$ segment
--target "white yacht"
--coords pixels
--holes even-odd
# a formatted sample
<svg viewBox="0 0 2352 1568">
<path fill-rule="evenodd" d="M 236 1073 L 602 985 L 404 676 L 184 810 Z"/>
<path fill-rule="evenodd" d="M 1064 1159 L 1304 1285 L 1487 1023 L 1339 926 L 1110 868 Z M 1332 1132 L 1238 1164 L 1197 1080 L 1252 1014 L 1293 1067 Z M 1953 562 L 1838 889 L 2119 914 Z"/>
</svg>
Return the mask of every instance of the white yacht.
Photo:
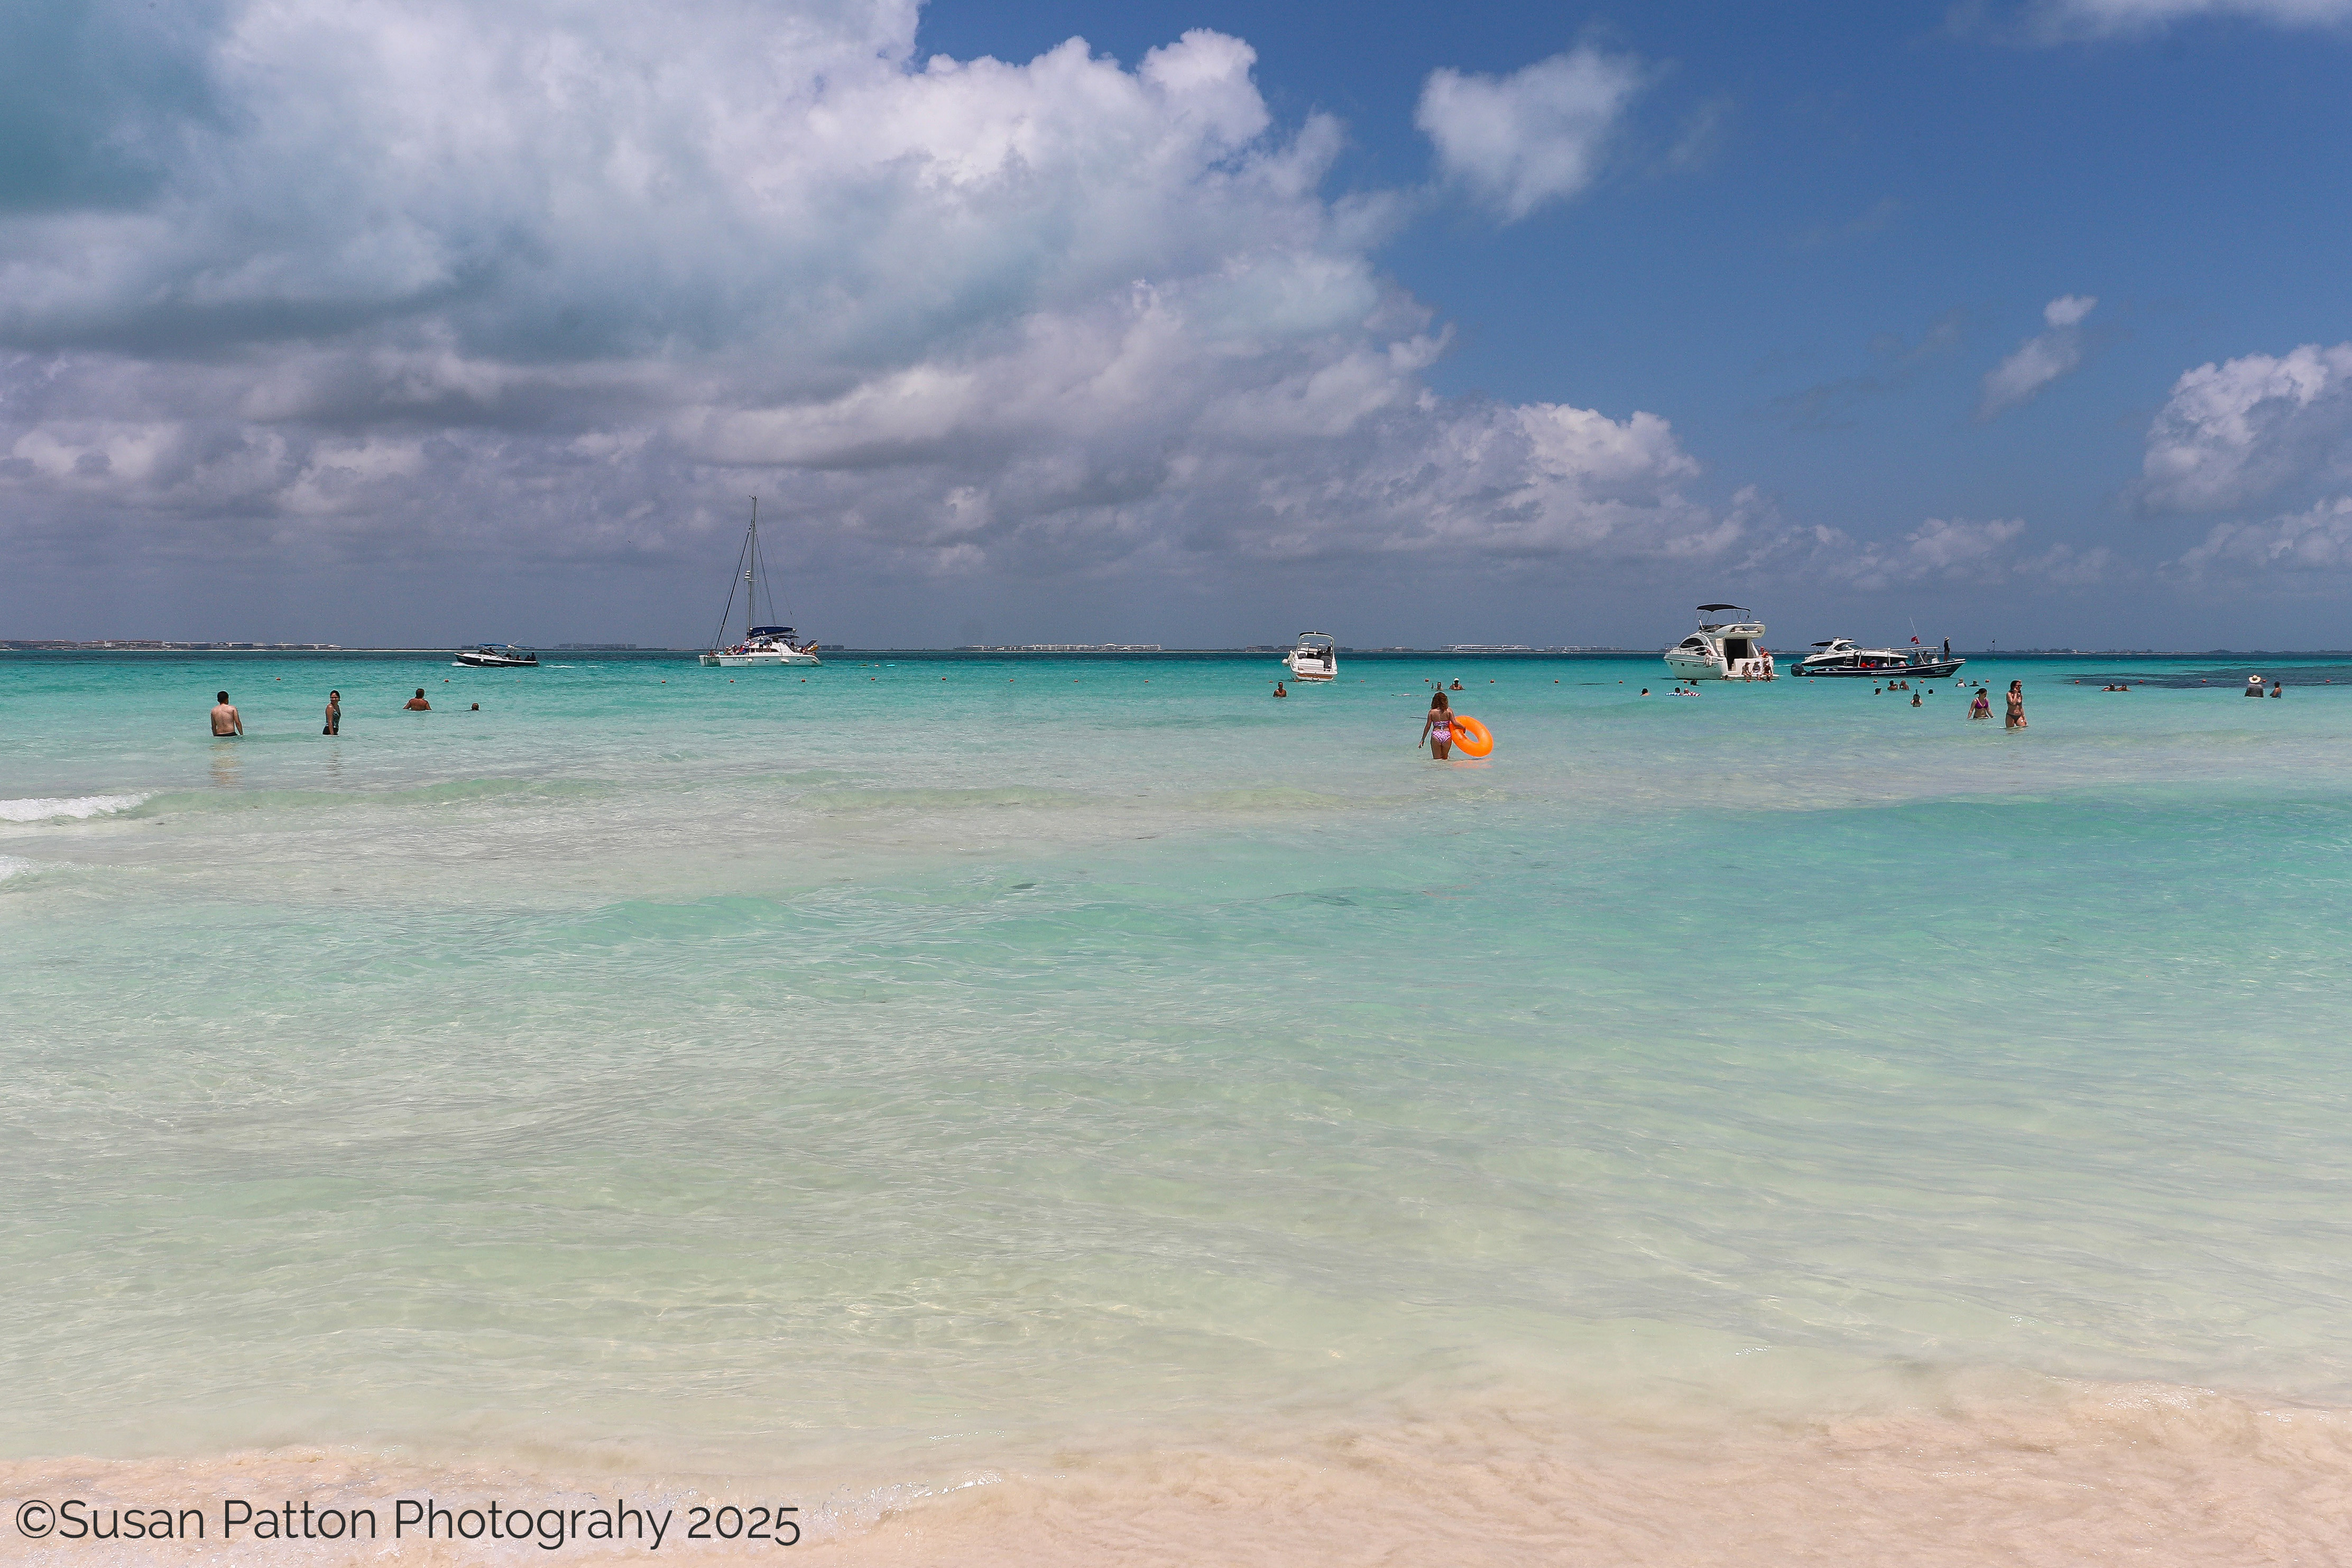
<svg viewBox="0 0 2352 1568">
<path fill-rule="evenodd" d="M 1948 638 L 1945 639 L 1940 653 L 1919 647 L 1909 649 L 1863 648 L 1848 638 L 1833 638 L 1811 645 L 1819 650 L 1801 660 L 1793 672 L 1798 675 L 1885 679 L 1899 677 L 1937 679 L 1954 675 L 1967 660 L 1953 657 Z"/>
<path fill-rule="evenodd" d="M 1696 630 L 1664 654 L 1664 660 L 1681 679 L 1771 680 L 1777 674 L 1772 656 L 1759 642 L 1767 628 L 1748 610 L 1729 604 L 1698 605 L 1700 622 Z M 1708 618 L 1727 611 L 1736 618 L 1723 621 Z"/>
<path fill-rule="evenodd" d="M 538 668 L 538 661 L 535 652 L 511 645 L 495 645 L 485 643 L 471 648 L 456 651 L 454 663 L 460 667 L 501 668 Z"/>
<path fill-rule="evenodd" d="M 767 587 L 757 533 L 757 500 L 753 496 L 751 522 L 739 561 L 740 574 L 736 581 L 746 599 L 745 629 L 741 639 L 730 645 L 724 644 L 726 624 L 731 616 L 735 587 L 731 587 L 711 648 L 698 656 L 700 665 L 730 668 L 821 665 L 817 642 L 801 637 L 793 626 L 779 625 L 752 626 L 757 615 L 756 599 Z M 768 593 L 770 615 L 774 615 L 773 593 Z"/>
<path fill-rule="evenodd" d="M 1282 660 L 1294 678 L 1305 681 L 1327 681 L 1336 678 L 1336 639 L 1328 634 L 1315 632 L 1303 632 L 1299 634 L 1297 646 Z"/>
</svg>

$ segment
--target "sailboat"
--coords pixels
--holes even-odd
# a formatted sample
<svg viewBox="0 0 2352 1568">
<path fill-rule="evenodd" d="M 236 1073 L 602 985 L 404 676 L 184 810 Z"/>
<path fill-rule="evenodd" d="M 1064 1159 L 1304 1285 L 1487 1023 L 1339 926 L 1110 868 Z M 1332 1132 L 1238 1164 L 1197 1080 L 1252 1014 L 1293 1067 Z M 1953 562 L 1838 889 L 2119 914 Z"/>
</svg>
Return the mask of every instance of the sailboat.
<svg viewBox="0 0 2352 1568">
<path fill-rule="evenodd" d="M 710 649 L 699 655 L 700 665 L 731 668 L 820 665 L 819 646 L 814 639 L 803 639 L 791 626 L 753 624 L 757 616 L 756 599 L 767 587 L 758 541 L 757 496 L 751 498 L 751 519 L 739 560 L 739 568 Z M 743 637 L 733 645 L 724 645 L 727 623 L 731 616 L 733 597 L 739 586 L 747 601 Z M 769 615 L 774 616 L 774 597 L 769 593 Z"/>
</svg>

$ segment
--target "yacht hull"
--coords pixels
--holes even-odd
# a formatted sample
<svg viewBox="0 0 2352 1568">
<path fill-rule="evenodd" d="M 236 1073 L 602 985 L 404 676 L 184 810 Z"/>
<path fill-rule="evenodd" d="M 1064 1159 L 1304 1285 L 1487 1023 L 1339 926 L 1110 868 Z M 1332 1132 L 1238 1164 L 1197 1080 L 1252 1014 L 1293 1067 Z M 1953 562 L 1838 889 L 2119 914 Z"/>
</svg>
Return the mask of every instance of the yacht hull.
<svg viewBox="0 0 2352 1568">
<path fill-rule="evenodd" d="M 1674 674 L 1684 679 L 1769 680 L 1778 677 L 1769 656 L 1729 661 L 1717 658 L 1704 658 L 1670 652 L 1664 657 Z"/>
<path fill-rule="evenodd" d="M 739 668 L 778 667 L 814 667 L 821 665 L 821 659 L 814 652 L 763 650 L 745 653 L 707 652 L 699 656 L 700 664 L 707 667 Z"/>
<path fill-rule="evenodd" d="M 1893 662 L 1871 666 L 1843 664 L 1808 668 L 1801 664 L 1794 673 L 1801 676 L 1883 679 L 1943 679 L 1957 673 L 1965 663 L 1965 658 L 1918 663 Z"/>
</svg>

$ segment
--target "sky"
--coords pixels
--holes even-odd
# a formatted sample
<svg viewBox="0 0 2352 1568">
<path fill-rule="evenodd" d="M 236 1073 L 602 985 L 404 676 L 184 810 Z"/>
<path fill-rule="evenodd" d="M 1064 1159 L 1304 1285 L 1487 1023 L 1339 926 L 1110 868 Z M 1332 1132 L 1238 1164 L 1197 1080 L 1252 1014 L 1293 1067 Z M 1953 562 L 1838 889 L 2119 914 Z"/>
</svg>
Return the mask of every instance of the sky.
<svg viewBox="0 0 2352 1568">
<path fill-rule="evenodd" d="M 1750 605 L 1784 648 L 1828 637 L 2081 647 L 2352 647 L 2352 0 L 1963 0 L 1962 5 L 1250 5 L 1222 0 L 68 0 L 0 14 L 0 637 L 699 645 L 712 636 L 752 501 L 787 616 L 823 643 L 879 647 L 1071 640 L 1228 647 L 1326 628 L 1349 645 L 1665 645 L 1704 601 Z"/>
</svg>

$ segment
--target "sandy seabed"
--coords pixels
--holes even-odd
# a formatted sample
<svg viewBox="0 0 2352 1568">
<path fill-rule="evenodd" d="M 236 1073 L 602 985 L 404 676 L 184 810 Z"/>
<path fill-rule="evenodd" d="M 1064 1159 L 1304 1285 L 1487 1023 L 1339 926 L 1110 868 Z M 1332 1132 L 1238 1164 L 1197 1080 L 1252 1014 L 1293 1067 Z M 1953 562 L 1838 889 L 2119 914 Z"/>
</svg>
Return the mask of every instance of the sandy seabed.
<svg viewBox="0 0 2352 1568">
<path fill-rule="evenodd" d="M 19 1460 L 5 1466 L 6 1507 L 82 1499 L 95 1514 L 140 1506 L 201 1507 L 207 1535 L 190 1541 L 33 1540 L 0 1525 L 0 1560 L 13 1563 L 209 1563 L 754 1562 L 791 1556 L 846 1564 L 923 1564 L 1424 1563 L 1666 1568 L 1741 1564 L 2352 1564 L 2352 1414 L 2166 1384 L 2061 1383 L 2027 1400 L 1955 1394 L 1937 1406 L 1701 1433 L 1686 1423 L 1564 1422 L 1556 1407 L 1501 1399 L 1382 1424 L 1276 1430 L 1209 1443 L 1041 1451 L 996 1467 L 943 1466 L 926 1479 L 863 1476 L 620 1477 L 442 1464 L 343 1448 L 275 1448 L 204 1460 Z M 390 1540 L 394 1500 L 429 1497 L 455 1510 L 496 1502 L 569 1518 L 620 1504 L 668 1515 L 662 1541 L 509 1540 Z M 218 1524 L 224 1498 L 377 1512 L 375 1541 L 221 1540 Z M 694 1509 L 754 1508 L 796 1499 L 797 1545 L 689 1538 Z"/>
</svg>

